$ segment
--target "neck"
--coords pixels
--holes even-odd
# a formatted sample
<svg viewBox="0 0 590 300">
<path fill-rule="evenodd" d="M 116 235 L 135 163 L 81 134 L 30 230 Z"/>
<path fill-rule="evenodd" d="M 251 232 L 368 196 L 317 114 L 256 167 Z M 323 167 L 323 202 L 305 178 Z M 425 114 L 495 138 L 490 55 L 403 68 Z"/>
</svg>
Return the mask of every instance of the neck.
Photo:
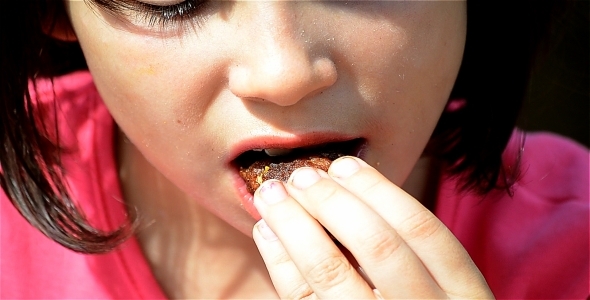
<svg viewBox="0 0 590 300">
<path fill-rule="evenodd" d="M 153 167 L 123 135 L 119 134 L 117 146 L 120 179 L 124 197 L 128 205 L 136 210 L 140 221 L 140 226 L 136 235 L 146 258 L 156 279 L 169 298 L 275 298 L 274 290 L 263 262 L 252 240 L 203 208 L 178 189 Z"/>
</svg>

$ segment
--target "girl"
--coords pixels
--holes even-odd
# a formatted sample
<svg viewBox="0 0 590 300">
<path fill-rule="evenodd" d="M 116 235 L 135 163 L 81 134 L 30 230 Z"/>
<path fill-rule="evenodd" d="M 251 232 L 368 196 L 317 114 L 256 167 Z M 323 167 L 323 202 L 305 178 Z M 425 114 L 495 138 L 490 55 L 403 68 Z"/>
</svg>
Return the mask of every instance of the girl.
<svg viewBox="0 0 590 300">
<path fill-rule="evenodd" d="M 262 2 L 179 0 L 111 0 L 63 1 L 11 1 L 2 18 L 2 140 L 2 298 L 435 298 L 549 297 L 582 298 L 588 296 L 588 151 L 569 140 L 545 134 L 524 136 L 513 128 L 525 87 L 532 50 L 538 41 L 534 29 L 542 29 L 551 8 L 522 3 L 510 7 L 478 1 Z M 313 156 L 326 149 L 340 157 L 325 171 L 307 167 L 296 169 L 286 182 L 267 180 L 253 193 L 249 192 L 238 170 L 247 168 L 245 156 L 261 162 L 277 162 L 298 152 Z"/>
</svg>

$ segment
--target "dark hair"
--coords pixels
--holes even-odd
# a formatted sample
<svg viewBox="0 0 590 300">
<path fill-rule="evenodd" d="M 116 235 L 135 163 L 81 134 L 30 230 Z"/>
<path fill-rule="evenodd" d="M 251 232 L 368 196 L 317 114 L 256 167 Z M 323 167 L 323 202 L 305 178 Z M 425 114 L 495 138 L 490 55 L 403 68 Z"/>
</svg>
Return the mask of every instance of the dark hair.
<svg viewBox="0 0 590 300">
<path fill-rule="evenodd" d="M 450 98 L 463 100 L 465 104 L 463 108 L 456 111 L 443 113 L 428 145 L 426 151 L 446 164 L 448 173 L 461 176 L 461 190 L 473 189 L 482 195 L 497 188 L 511 193 L 510 188 L 519 175 L 519 166 L 520 152 L 514 154 L 515 161 L 502 161 L 502 154 L 513 132 L 524 99 L 527 92 L 529 78 L 539 51 L 543 49 L 541 43 L 550 26 L 552 19 L 562 14 L 565 8 L 565 1 L 533 0 L 495 3 L 491 1 L 471 0 L 467 6 L 467 36 L 463 61 Z"/>
<path fill-rule="evenodd" d="M 127 224 L 111 232 L 104 232 L 91 226 L 81 210 L 76 205 L 69 195 L 64 181 L 60 158 L 59 135 L 52 138 L 50 132 L 57 132 L 57 124 L 50 128 L 36 117 L 39 107 L 35 106 L 28 89 L 29 80 L 42 76 L 55 76 L 76 68 L 85 67 L 79 46 L 54 40 L 44 33 L 45 29 L 50 32 L 65 15 L 63 1 L 49 0 L 6 1 L 7 6 L 0 10 L 0 60 L 2 68 L 0 75 L 0 136 L 2 144 L 0 148 L 0 161 L 1 169 L 0 184 L 5 192 L 19 212 L 35 227 L 48 237 L 75 251 L 87 253 L 102 253 L 113 249 L 130 235 L 132 225 Z"/>
<path fill-rule="evenodd" d="M 70 197 L 65 186 L 60 160 L 59 137 L 51 140 L 49 132 L 56 132 L 56 128 L 44 128 L 36 117 L 36 108 L 28 90 L 29 81 L 38 77 L 51 77 L 86 67 L 79 44 L 56 41 L 47 35 L 55 25 L 67 19 L 62 0 L 29 0 L 24 1 L 9 1 L 0 13 L 0 59 L 3 69 L 0 73 L 0 100 L 3 106 L 0 110 L 0 132 L 1 136 L 0 159 L 1 168 L 0 184 L 19 212 L 34 226 L 50 238 L 72 250 L 87 253 L 101 253 L 113 249 L 132 233 L 133 223 L 126 223 L 113 232 L 104 232 L 92 227 Z M 544 29 L 548 26 L 552 8 L 558 1 L 514 1 L 508 5 L 493 1 L 473 0 L 468 2 L 467 38 L 464 59 L 451 98 L 465 99 L 466 103 L 464 109 L 443 114 L 427 148 L 427 153 L 444 161 L 450 173 L 461 176 L 464 189 L 471 188 L 483 194 L 505 183 L 510 183 L 510 178 L 503 168 L 502 153 L 511 135 L 525 93 L 533 55 Z"/>
</svg>

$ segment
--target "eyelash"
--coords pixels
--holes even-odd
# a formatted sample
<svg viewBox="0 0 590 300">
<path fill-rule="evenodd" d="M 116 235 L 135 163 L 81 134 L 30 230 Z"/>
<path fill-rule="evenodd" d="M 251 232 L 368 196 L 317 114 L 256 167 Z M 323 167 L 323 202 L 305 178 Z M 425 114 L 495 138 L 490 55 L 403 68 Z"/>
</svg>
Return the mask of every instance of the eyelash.
<svg viewBox="0 0 590 300">
<path fill-rule="evenodd" d="M 187 25 L 195 25 L 199 27 L 204 19 L 201 15 L 209 1 L 207 0 L 184 0 L 178 3 L 169 5 L 157 5 L 144 2 L 137 0 L 93 0 L 94 3 L 114 13 L 120 14 L 128 18 L 130 22 L 134 23 L 139 26 L 144 26 L 150 29 L 156 29 L 157 26 L 163 32 L 171 30 L 180 29 Z"/>
</svg>

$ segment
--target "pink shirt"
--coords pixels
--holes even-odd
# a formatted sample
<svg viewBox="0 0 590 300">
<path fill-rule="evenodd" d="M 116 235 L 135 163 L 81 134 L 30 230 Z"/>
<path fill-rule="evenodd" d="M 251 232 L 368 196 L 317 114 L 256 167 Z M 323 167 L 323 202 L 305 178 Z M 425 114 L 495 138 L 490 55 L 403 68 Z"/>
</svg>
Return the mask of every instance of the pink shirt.
<svg viewBox="0 0 590 300">
<path fill-rule="evenodd" d="M 463 244 L 483 273 L 497 298 L 586 298 L 589 294 L 589 157 L 588 150 L 566 139 L 548 134 L 528 134 L 522 163 L 523 176 L 515 186 L 514 198 L 504 193 L 491 193 L 484 200 L 472 194 L 457 194 L 453 180 L 443 180 L 437 202 L 436 214 L 447 225 Z M 117 249 L 105 255 L 83 255 L 66 249 L 42 235 L 21 217 L 4 194 L 0 192 L 0 298 L 126 298 L 156 299 L 165 297 L 153 276 L 136 239 L 130 239 Z M 104 229 L 115 228 L 125 219 L 125 212 L 113 154 L 114 123 L 102 102 L 88 72 L 78 72 L 56 79 L 55 92 L 60 101 L 58 113 L 62 138 L 71 151 L 63 158 L 72 194 L 96 226 Z M 47 81 L 39 85 L 39 98 L 51 97 L 52 93 Z"/>
</svg>

